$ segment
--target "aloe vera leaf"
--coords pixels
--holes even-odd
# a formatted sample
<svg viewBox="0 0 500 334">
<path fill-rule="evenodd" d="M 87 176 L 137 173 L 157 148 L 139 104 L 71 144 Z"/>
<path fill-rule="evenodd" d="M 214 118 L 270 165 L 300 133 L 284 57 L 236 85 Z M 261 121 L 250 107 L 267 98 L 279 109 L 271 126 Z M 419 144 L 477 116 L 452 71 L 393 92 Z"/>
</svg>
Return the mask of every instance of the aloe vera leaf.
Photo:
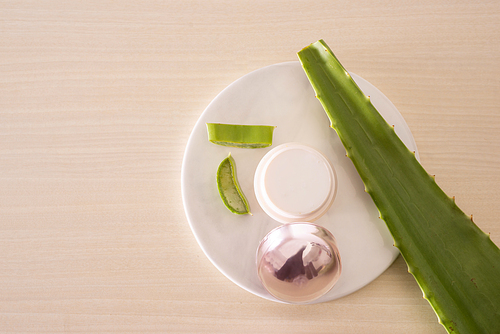
<svg viewBox="0 0 500 334">
<path fill-rule="evenodd" d="M 217 170 L 217 175 L 216 175 L 219 194 L 224 204 L 231 212 L 239 215 L 248 214 L 252 215 L 250 212 L 248 202 L 239 185 L 236 172 L 236 165 L 233 157 L 229 153 L 227 157 L 221 162 Z"/>
<path fill-rule="evenodd" d="M 297 55 L 313 87 L 330 120 L 331 126 L 337 133 L 371 197 L 376 205 L 409 269 L 438 317 L 439 321 L 449 333 L 500 333 L 500 251 L 487 234 L 480 230 L 471 219 L 458 208 L 453 199 L 445 194 L 399 138 L 352 79 L 324 41 L 320 40 L 301 50 Z"/>
<path fill-rule="evenodd" d="M 233 124 L 211 123 L 206 123 L 209 141 L 215 144 L 225 146 L 245 148 L 264 148 L 272 145 L 273 132 L 275 127 L 266 125 L 245 125 Z"/>
</svg>

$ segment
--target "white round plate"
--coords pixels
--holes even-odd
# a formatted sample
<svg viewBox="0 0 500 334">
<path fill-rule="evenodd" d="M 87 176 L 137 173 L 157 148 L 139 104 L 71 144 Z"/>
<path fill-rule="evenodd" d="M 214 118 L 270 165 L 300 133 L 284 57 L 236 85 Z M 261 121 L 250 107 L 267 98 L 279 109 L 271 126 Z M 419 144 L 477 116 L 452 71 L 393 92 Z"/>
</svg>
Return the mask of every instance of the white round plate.
<svg viewBox="0 0 500 334">
<path fill-rule="evenodd" d="M 337 174 L 338 187 L 336 199 L 326 214 L 315 222 L 331 231 L 337 240 L 343 268 L 339 282 L 327 293 L 312 303 L 329 301 L 349 294 L 363 287 L 375 279 L 391 265 L 400 252 L 393 245 L 393 240 L 384 222 L 378 218 L 378 211 L 370 197 L 364 190 L 364 186 L 350 159 L 346 157 L 344 149 L 335 131 L 329 127 L 330 123 L 303 70 L 300 63 L 296 61 L 272 65 L 247 74 L 227 87 L 210 103 L 197 122 L 189 139 L 183 160 L 181 180 L 183 202 L 188 221 L 198 243 L 208 258 L 225 276 L 238 285 L 254 294 L 273 301 L 278 301 L 265 290 L 258 278 L 255 258 L 258 245 L 265 234 L 281 224 L 266 215 L 257 202 L 253 187 L 254 173 L 261 158 L 273 147 L 288 142 L 296 142 L 309 145 L 321 152 L 330 160 Z M 206 122 L 276 126 L 272 147 L 253 149 L 235 148 L 216 145 L 208 141 Z M 218 193 L 216 182 L 216 172 L 219 164 L 230 153 L 234 157 L 240 186 L 247 198 L 253 215 L 235 215 L 225 207 Z M 352 77 L 389 124 L 394 125 L 397 134 L 409 149 L 418 153 L 413 137 L 405 121 L 393 104 L 376 87 L 351 72 Z"/>
</svg>

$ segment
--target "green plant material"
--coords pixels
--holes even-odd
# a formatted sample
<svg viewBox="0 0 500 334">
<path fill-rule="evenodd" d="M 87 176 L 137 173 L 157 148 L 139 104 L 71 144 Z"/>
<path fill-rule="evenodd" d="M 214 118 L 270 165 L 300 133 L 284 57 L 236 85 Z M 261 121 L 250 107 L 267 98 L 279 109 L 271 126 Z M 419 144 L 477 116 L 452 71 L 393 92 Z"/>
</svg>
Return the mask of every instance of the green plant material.
<svg viewBox="0 0 500 334">
<path fill-rule="evenodd" d="M 239 214 L 250 214 L 249 206 L 245 196 L 241 190 L 237 179 L 235 162 L 230 153 L 220 164 L 217 171 L 217 183 L 219 194 L 225 205 L 232 213 Z"/>
<path fill-rule="evenodd" d="M 335 129 L 353 163 L 393 237 L 395 242 L 408 266 L 409 272 L 413 275 L 438 317 L 441 324 L 451 333 L 500 333 L 500 251 L 487 234 L 480 230 L 473 222 L 470 216 L 465 215 L 456 205 L 454 199 L 447 196 L 424 169 L 379 113 L 359 88 L 325 43 L 321 40 L 299 51 L 298 55 L 304 69 L 331 122 L 331 127 Z"/>
<path fill-rule="evenodd" d="M 207 123 L 208 138 L 210 142 L 218 145 L 245 148 L 264 148 L 272 145 L 273 132 L 275 127 L 266 125 L 243 125 L 231 124 L 211 123 Z"/>
</svg>

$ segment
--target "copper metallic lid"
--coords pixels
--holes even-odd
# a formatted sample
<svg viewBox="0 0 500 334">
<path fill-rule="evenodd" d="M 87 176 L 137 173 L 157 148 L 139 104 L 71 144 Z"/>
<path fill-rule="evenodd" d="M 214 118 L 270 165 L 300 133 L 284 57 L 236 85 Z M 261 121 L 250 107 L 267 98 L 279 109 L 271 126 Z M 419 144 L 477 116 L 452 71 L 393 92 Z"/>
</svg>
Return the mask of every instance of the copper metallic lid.
<svg viewBox="0 0 500 334">
<path fill-rule="evenodd" d="M 258 275 L 263 285 L 273 296 L 282 301 L 290 303 L 309 303 L 327 293 L 336 283 L 341 273 L 341 262 L 335 239 L 327 229 L 311 223 L 293 223 L 282 225 L 268 233 L 266 237 L 261 241 L 257 251 L 257 261 Z"/>
</svg>

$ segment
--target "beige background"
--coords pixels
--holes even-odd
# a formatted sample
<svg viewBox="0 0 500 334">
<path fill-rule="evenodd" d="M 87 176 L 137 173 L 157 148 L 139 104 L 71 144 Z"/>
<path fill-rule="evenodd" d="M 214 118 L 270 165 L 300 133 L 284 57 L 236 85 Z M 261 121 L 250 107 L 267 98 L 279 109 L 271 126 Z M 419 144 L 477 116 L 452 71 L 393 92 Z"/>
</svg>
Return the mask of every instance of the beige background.
<svg viewBox="0 0 500 334">
<path fill-rule="evenodd" d="M 0 1 L 0 332 L 130 332 L 321 333 L 445 333 L 401 258 L 374 282 L 358 292 L 333 302 L 310 306 L 281 305 L 258 298 L 230 282 L 206 259 L 190 230 L 182 206 L 180 180 L 182 157 L 191 129 L 206 106 L 227 85 L 248 72 L 274 63 L 296 60 L 296 51 L 322 37 L 348 69 L 362 76 L 387 95 L 404 116 L 416 140 L 423 165 L 449 195 L 454 195 L 460 207 L 500 245 L 500 180 L 500 1 L 410 1 L 404 0 L 382 1 L 43 1 L 31 1 Z"/>
</svg>

